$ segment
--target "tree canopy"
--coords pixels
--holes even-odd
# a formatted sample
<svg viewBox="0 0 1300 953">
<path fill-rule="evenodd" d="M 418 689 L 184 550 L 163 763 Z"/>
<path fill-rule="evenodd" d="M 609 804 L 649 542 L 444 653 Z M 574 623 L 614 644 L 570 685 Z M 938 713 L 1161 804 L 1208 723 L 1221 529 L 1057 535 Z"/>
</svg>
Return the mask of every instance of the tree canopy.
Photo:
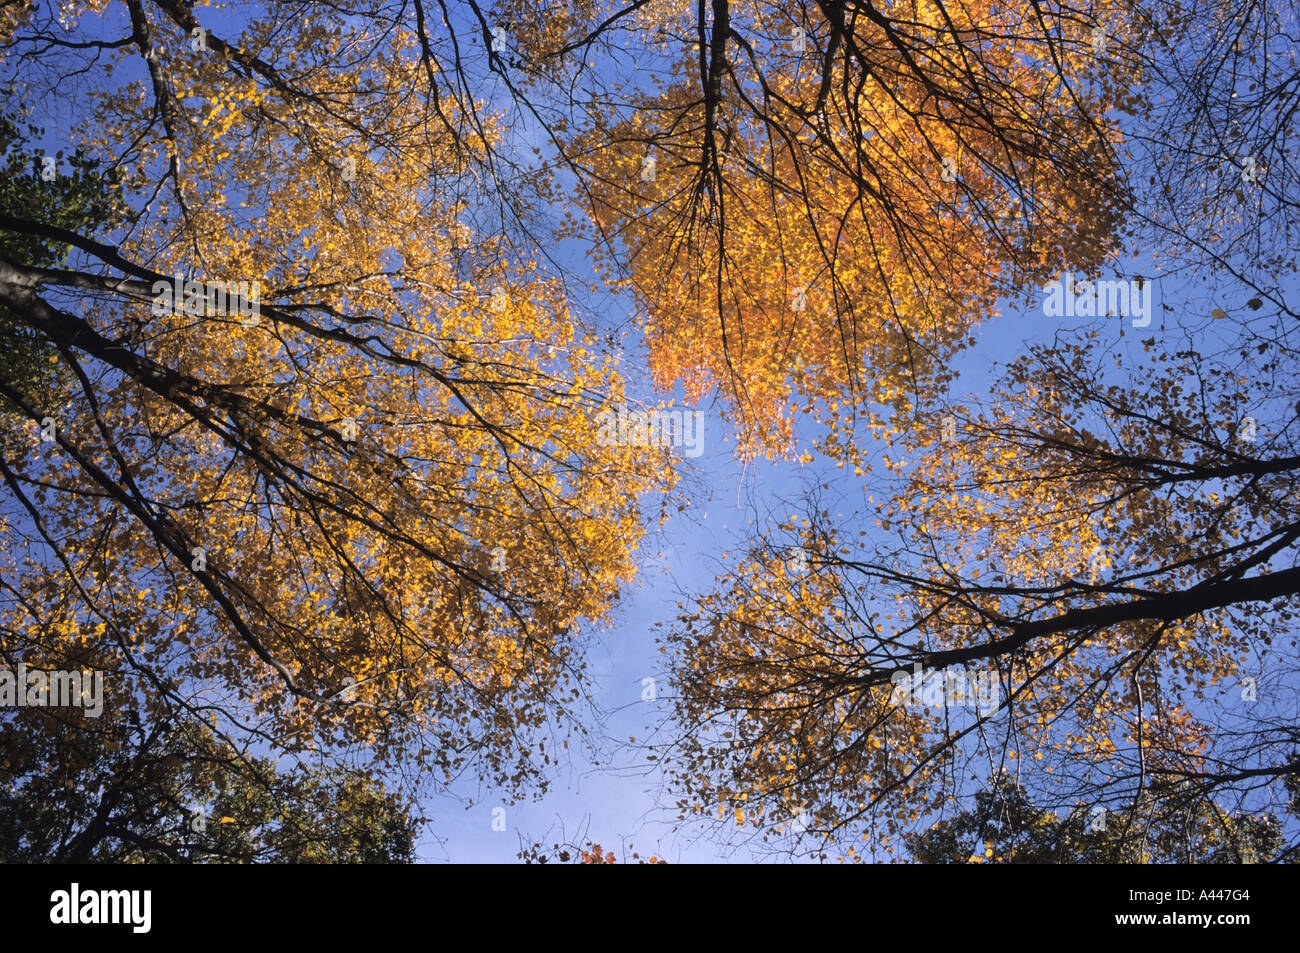
<svg viewBox="0 0 1300 953">
<path fill-rule="evenodd" d="M 739 465 L 769 464 L 800 489 L 755 500 L 743 539 L 683 594 L 677 618 L 638 621 L 641 643 L 657 636 L 672 688 L 650 754 L 672 811 L 715 832 L 825 859 L 1031 862 L 1271 860 L 1293 856 L 1296 731 L 1300 383 L 1295 379 L 1296 11 L 1289 4 L 1159 0 L 913 0 L 526 2 L 93 0 L 8 7 L 0 16 L 0 661 L 4 671 L 102 673 L 102 714 L 16 693 L 0 712 L 0 814 L 25 820 L 4 844 L 5 856 L 148 861 L 410 861 L 426 800 L 463 782 L 513 799 L 544 791 L 579 745 L 601 744 L 605 702 L 588 654 L 645 580 L 641 552 L 673 517 L 697 528 L 724 481 L 683 452 L 684 413 L 709 414 L 708 450 L 733 437 Z M 1090 829 L 1082 805 L 1109 812 L 1105 831 Z M 631 406 L 634 428 L 602 424 Z M 606 861 L 590 842 L 567 855 Z"/>
</svg>

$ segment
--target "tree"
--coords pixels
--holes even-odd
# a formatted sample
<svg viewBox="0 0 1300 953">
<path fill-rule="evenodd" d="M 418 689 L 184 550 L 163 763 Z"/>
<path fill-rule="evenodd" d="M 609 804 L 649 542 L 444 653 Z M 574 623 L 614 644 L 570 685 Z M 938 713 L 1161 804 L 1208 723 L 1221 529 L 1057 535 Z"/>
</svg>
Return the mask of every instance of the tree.
<svg viewBox="0 0 1300 953">
<path fill-rule="evenodd" d="M 1128 38 L 1142 35 L 1139 11 L 1125 3 L 1095 5 L 1087 14 L 1069 4 L 820 3 L 795 5 L 718 0 L 709 5 L 637 4 L 615 11 L 559 3 L 521 39 L 537 85 L 564 73 L 579 114 L 554 117 L 562 154 L 578 179 L 577 198 L 590 212 L 593 244 L 609 280 L 631 291 L 644 314 L 655 382 L 663 388 L 681 382 L 694 400 L 716 387 L 733 411 L 745 455 L 793 452 L 793 413 L 800 411 L 834 422 L 849 408 L 874 423 L 877 404 L 902 412 L 941 393 L 951 376 L 948 363 L 1004 294 L 1045 279 L 1062 259 L 1097 265 L 1110 250 L 1128 192 L 1115 171 L 1116 130 L 1107 110 L 1137 111 L 1144 104 L 1129 88 L 1140 63 Z M 636 65 L 636 71 L 591 74 L 586 66 L 592 49 L 619 51 Z M 1127 39 L 1098 48 L 1101 24 Z"/>
<path fill-rule="evenodd" d="M 553 861 L 589 865 L 615 864 L 619 862 L 618 856 L 611 850 L 604 849 L 600 844 L 588 840 L 581 847 L 571 843 L 561 844 L 553 844 L 548 851 L 538 842 L 522 849 L 517 856 L 526 863 L 544 864 Z M 665 864 L 668 862 L 652 855 L 648 858 L 643 858 L 628 844 L 623 851 L 623 859 L 625 863 L 649 864 Z"/>
<path fill-rule="evenodd" d="M 47 223 L 65 229 L 82 230 L 89 234 L 125 223 L 131 217 L 123 199 L 122 176 L 118 170 L 99 171 L 98 164 L 78 151 L 66 160 L 72 173 L 45 180 L 46 157 L 21 148 L 24 141 L 39 130 L 29 124 L 25 133 L 11 117 L 0 114 L 0 213 L 12 217 L 38 210 Z M 71 381 L 55 349 L 47 340 L 31 331 L 13 311 L 0 307 L 0 372 L 7 387 L 35 396 L 42 406 L 58 406 Z M 0 233 L 0 255 L 44 268 L 64 265 L 72 247 L 53 244 L 39 236 Z M 8 430 L 14 431 L 25 423 L 10 402 L 0 398 Z M 64 158 L 58 154 L 48 157 L 53 162 Z M 9 452 L 18 452 L 16 443 Z"/>
<path fill-rule="evenodd" d="M 1142 803 L 1113 816 L 1103 808 L 1082 806 L 1062 816 L 1033 806 L 1012 776 L 1003 773 L 990 788 L 975 795 L 975 807 L 935 823 L 929 831 L 905 837 L 911 860 L 922 863 L 1261 863 L 1276 859 L 1284 846 L 1281 824 L 1272 814 L 1257 815 L 1233 813 L 1206 799 L 1188 796 L 1176 787 L 1144 798 Z"/>
<path fill-rule="evenodd" d="M 468 202 L 498 194 L 473 179 L 501 129 L 465 97 L 449 95 L 419 59 L 420 36 L 382 17 L 273 4 L 246 21 L 215 24 L 187 3 L 131 1 L 69 31 L 37 9 L 18 21 L 2 67 L 27 79 L 25 95 L 39 101 L 66 83 L 89 82 L 72 135 L 89 158 L 140 177 L 143 206 L 127 228 L 91 218 L 59 221 L 29 209 L 0 213 L 0 305 L 67 368 L 74 385 L 61 407 L 20 380 L 0 380 L 0 394 L 28 420 L 55 419 L 55 439 L 29 454 L 4 453 L 4 657 L 8 665 L 105 671 L 108 708 L 205 720 L 215 709 L 225 733 L 251 730 L 282 753 L 364 751 L 378 768 L 404 766 L 445 783 L 466 770 L 516 793 L 543 781 L 550 753 L 536 731 L 569 720 L 583 693 L 578 627 L 602 619 L 633 572 L 631 553 L 643 532 L 639 496 L 673 484 L 666 452 L 600 444 L 596 412 L 625 393 L 613 359 L 569 311 L 563 287 L 495 232 L 478 234 L 459 216 Z M 71 246 L 69 263 L 43 261 L 29 249 Z M 212 706 L 195 701 L 200 688 L 220 695 Z M 24 715 L 11 730 L 36 731 Z"/>
<path fill-rule="evenodd" d="M 235 750 L 199 722 L 144 724 L 133 718 L 83 731 L 62 723 L 37 746 L 12 723 L 5 726 L 3 787 L 0 791 L 0 861 L 7 863 L 197 863 L 401 863 L 413 860 L 416 824 L 406 805 L 363 772 L 325 767 L 279 771 L 274 760 Z"/>
<path fill-rule="evenodd" d="M 1180 783 L 1238 813 L 1279 813 L 1298 770 L 1291 686 L 1300 664 L 1293 623 L 1300 578 L 1294 566 L 1297 394 L 1292 372 L 1295 260 L 1280 224 L 1293 215 L 1295 161 L 1267 144 L 1284 134 L 1294 102 L 1283 48 L 1295 11 L 1238 9 L 1231 18 L 1254 43 L 1214 39 L 1161 8 L 1151 88 L 1138 96 L 1169 94 L 1176 106 L 1141 125 L 1143 148 L 1127 155 L 1122 174 L 1157 188 L 1134 190 L 1133 238 L 1184 291 L 1191 315 L 1168 315 L 1137 276 L 1122 283 L 1146 296 L 1144 314 L 1106 307 L 1065 319 L 1052 339 L 999 362 L 988 393 L 920 402 L 886 419 L 864 421 L 846 411 L 818 445 L 831 460 L 872 473 L 856 508 L 810 491 L 801 515 L 761 535 L 714 587 L 685 610 L 664 641 L 673 654 L 682 739 L 667 752 L 683 812 L 716 816 L 818 852 L 882 857 L 952 801 L 967 805 L 997 771 L 1016 767 L 1033 803 L 1048 811 L 1088 803 L 1139 814 L 1151 791 Z M 1173 191 L 1165 173 L 1191 115 L 1208 137 L 1235 123 L 1260 144 L 1253 167 L 1198 150 L 1183 181 L 1203 186 Z M 1237 81 L 1252 90 L 1285 88 L 1285 95 L 1235 96 Z M 1145 329 L 1134 343 L 1128 320 Z M 1098 271 L 1075 266 L 1082 282 Z"/>
</svg>

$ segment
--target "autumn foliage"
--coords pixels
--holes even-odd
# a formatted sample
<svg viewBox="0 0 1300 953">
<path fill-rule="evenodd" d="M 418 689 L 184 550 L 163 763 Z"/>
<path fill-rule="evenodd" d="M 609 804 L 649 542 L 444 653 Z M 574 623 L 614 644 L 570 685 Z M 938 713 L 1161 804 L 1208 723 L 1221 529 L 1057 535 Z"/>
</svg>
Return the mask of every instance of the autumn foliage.
<svg viewBox="0 0 1300 953">
<path fill-rule="evenodd" d="M 1019 822 L 984 858 L 1282 858 L 1292 851 L 1280 827 L 1300 763 L 1292 715 L 1297 604 L 1295 276 L 1294 10 L 1234 3 L 711 0 L 710 4 L 569 2 L 288 4 L 99 0 L 0 11 L 0 667 L 104 672 L 106 721 L 57 707 L 0 709 L 2 811 L 36 817 L 43 792 L 113 790 L 55 852 L 71 859 L 410 859 L 414 799 L 462 779 L 513 798 L 544 790 L 574 740 L 601 729 L 586 651 L 619 617 L 649 535 L 676 511 L 701 520 L 709 495 L 671 447 L 624 446 L 600 436 L 603 410 L 674 394 L 723 414 L 743 465 L 764 457 L 802 485 L 802 500 L 764 498 L 743 539 L 656 629 L 673 688 L 652 756 L 680 818 L 822 858 L 959 860 L 1009 803 Z M 1141 325 L 1120 314 L 1040 315 L 1043 286 L 1067 269 L 1082 276 L 1139 269 L 1172 300 Z M 220 799 L 236 827 L 197 845 L 171 824 L 187 790 Z M 1095 805 L 1155 832 L 1148 841 L 1083 832 L 1081 818 Z M 54 826 L 37 822 L 5 843 L 6 856 L 33 857 Z M 560 862 L 617 863 L 621 857 L 591 842 L 554 848 Z M 958 672 L 997 692 L 983 707 L 950 695 Z M 213 293 L 215 284 L 254 288 L 251 311 Z M 934 698 L 908 687 L 924 671 L 949 680 Z M 54 131 L 45 117 L 65 97 L 69 123 Z"/>
</svg>

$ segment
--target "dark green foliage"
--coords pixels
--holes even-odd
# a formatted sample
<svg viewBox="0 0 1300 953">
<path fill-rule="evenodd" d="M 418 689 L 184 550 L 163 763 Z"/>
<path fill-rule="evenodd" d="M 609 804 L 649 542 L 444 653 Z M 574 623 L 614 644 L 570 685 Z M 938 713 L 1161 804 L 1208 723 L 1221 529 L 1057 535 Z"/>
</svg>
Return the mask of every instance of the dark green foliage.
<svg viewBox="0 0 1300 953">
<path fill-rule="evenodd" d="M 41 132 L 37 127 L 28 125 L 25 133 L 11 117 L 0 114 L 0 214 L 92 236 L 132 220 L 132 214 L 125 204 L 122 173 L 116 169 L 100 170 L 96 161 L 86 158 L 79 150 L 69 158 L 56 154 L 58 172 L 50 182 L 42 179 L 42 155 L 26 149 L 27 137 Z M 34 405 L 53 410 L 60 402 L 58 397 L 70 380 L 54 346 L 29 328 L 11 311 L 0 306 L 0 380 L 27 396 Z M 0 229 L 0 257 L 15 264 L 58 269 L 66 264 L 73 247 L 47 238 Z M 0 395 L 0 416 L 6 417 L 6 430 L 18 425 L 12 404 Z"/>
<path fill-rule="evenodd" d="M 334 767 L 284 769 L 271 759 L 238 753 L 205 726 L 192 722 L 183 727 L 142 729 L 137 725 L 85 726 L 73 733 L 52 725 L 54 734 L 16 749 L 18 732 L 0 731 L 4 746 L 0 763 L 0 862 L 206 863 L 410 863 L 414 858 L 415 823 L 404 804 L 365 772 Z"/>
<path fill-rule="evenodd" d="M 1271 813 L 1252 814 L 1229 811 L 1203 795 L 1176 786 L 1158 790 L 1147 789 L 1139 803 L 1124 810 L 1103 810 L 1087 805 L 1075 806 L 1064 817 L 1033 804 L 1011 775 L 1001 775 L 990 789 L 977 793 L 974 808 L 937 823 L 931 830 L 905 839 L 913 860 L 922 863 L 1173 863 L 1196 864 L 1259 863 L 1288 858 L 1281 821 Z"/>
</svg>

